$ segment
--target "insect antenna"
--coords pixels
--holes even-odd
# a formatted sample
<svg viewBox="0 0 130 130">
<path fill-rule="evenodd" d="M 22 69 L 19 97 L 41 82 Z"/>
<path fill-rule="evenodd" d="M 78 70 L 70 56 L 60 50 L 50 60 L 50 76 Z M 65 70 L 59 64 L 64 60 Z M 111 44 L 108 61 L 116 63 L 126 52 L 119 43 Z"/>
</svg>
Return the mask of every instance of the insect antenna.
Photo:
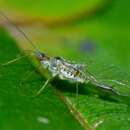
<svg viewBox="0 0 130 130">
<path fill-rule="evenodd" d="M 21 33 L 24 38 L 25 38 L 35 51 L 31 51 L 36 55 L 34 56 L 38 57 L 39 60 L 43 55 L 45 53 L 41 53 L 39 50 L 34 44 L 28 37 L 23 30 L 10 20 L 5 14 L 5 12 L 4 14 L 2 10 L 0 10 L 0 15 L 5 19 L 6 19 L 7 22 L 12 26 L 19 32 Z M 23 56 L 22 56 L 9 61 L 6 63 L 2 64 L 2 66 L 9 65 L 7 64 L 13 63 L 21 59 L 22 58 L 26 57 L 27 55 Z"/>
<path fill-rule="evenodd" d="M 29 43 L 30 43 L 33 48 L 34 48 L 36 52 L 39 52 L 39 50 L 33 43 L 25 33 L 25 32 L 14 23 L 3 13 L 4 12 L 0 10 L 0 15 L 4 17 L 7 21 L 7 22 L 18 30 L 28 42 Z"/>
</svg>

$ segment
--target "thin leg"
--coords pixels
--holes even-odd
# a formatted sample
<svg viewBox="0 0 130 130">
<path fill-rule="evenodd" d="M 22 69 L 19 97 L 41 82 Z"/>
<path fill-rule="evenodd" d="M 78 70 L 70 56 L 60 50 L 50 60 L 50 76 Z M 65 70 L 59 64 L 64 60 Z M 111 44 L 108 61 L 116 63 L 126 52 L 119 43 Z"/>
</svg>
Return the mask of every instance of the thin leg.
<svg viewBox="0 0 130 130">
<path fill-rule="evenodd" d="M 23 55 L 25 56 L 21 56 L 12 60 L 9 61 L 1 65 L 4 66 L 5 66 L 15 62 L 21 60 L 21 59 L 26 57 L 28 55 Z"/>
<path fill-rule="evenodd" d="M 35 96 L 39 96 L 42 92 L 44 89 L 49 83 L 52 79 L 53 78 L 49 78 L 40 89 L 36 94 Z"/>
<path fill-rule="evenodd" d="M 24 79 L 21 81 L 21 85 L 22 84 L 28 80 L 36 70 L 34 69 L 33 71 L 29 71 L 26 75 L 28 76 L 25 77 L 24 75 Z"/>
<path fill-rule="evenodd" d="M 76 83 L 76 95 L 77 107 L 79 105 L 79 101 L 78 94 L 79 90 L 78 89 L 78 83 Z"/>
<path fill-rule="evenodd" d="M 24 82 L 29 79 L 36 70 L 35 68 L 33 71 L 30 71 L 27 73 L 26 74 L 24 77 L 24 78 L 21 83 L 25 83 Z M 37 68 L 39 69 L 41 67 L 40 64 Z"/>
</svg>

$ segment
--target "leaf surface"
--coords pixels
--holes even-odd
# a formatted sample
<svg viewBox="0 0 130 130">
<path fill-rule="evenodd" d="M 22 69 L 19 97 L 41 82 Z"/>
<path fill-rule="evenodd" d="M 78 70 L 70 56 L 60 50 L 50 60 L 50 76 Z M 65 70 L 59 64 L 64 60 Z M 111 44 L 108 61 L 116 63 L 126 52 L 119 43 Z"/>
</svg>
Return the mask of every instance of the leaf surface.
<svg viewBox="0 0 130 130">
<path fill-rule="evenodd" d="M 99 15 L 97 15 L 93 18 L 87 21 L 83 21 L 73 25 L 67 26 L 63 26 L 61 29 L 57 24 L 57 28 L 49 28 L 45 26 L 39 25 L 30 26 L 26 26 L 26 24 L 21 27 L 38 48 L 50 56 L 60 56 L 75 62 L 78 63 L 83 63 L 88 65 L 87 68 L 91 73 L 100 78 L 109 79 L 125 80 L 129 80 L 130 72 L 129 68 L 130 66 L 129 50 L 130 46 L 130 42 L 129 33 L 130 29 L 128 25 L 130 20 L 128 16 L 130 11 L 129 6 L 130 2 L 127 0 L 124 2 L 120 1 L 116 1 L 112 2 L 111 8 Z M 62 99 L 67 105 L 70 110 L 73 114 L 80 122 L 86 129 L 113 130 L 129 130 L 130 128 L 129 122 L 130 114 L 129 110 L 130 110 L 129 104 L 130 86 L 128 82 L 128 87 L 121 87 L 116 84 L 115 88 L 123 93 L 128 94 L 128 97 L 121 96 L 117 96 L 111 93 L 101 89 L 91 84 L 92 83 L 87 84 L 79 85 L 79 94 L 77 102 L 75 91 L 76 93 L 75 85 L 67 82 L 58 80 L 53 83 L 54 88 L 56 88 L 56 92 Z M 15 36 L 19 44 L 18 45 L 24 50 L 32 49 L 32 47 L 27 43 L 23 37 L 19 38 Z M 118 66 L 116 69 L 111 71 L 111 65 Z M 92 64 L 88 63 L 91 62 L 92 57 Z M 128 73 L 122 73 L 122 71 Z M 108 84 L 111 83 L 107 81 Z M 122 10 L 119 9 L 122 8 Z"/>
</svg>

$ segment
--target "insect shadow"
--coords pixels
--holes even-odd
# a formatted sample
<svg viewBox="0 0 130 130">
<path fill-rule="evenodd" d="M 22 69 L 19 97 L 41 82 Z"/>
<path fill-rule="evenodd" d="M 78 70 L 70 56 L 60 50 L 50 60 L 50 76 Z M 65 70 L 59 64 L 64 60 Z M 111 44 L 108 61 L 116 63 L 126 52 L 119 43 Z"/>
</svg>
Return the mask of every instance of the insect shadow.
<svg viewBox="0 0 130 130">
<path fill-rule="evenodd" d="M 130 99 L 127 95 L 127 97 L 116 95 L 113 93 L 112 95 L 112 93 L 108 91 L 94 86 L 93 84 L 89 83 L 87 85 L 83 84 L 79 84 L 78 90 L 78 94 L 79 96 L 82 95 L 91 96 L 95 96 L 100 99 L 106 101 L 118 103 L 122 103 L 129 104 L 129 102 L 128 102 Z M 57 89 L 62 92 L 72 93 L 74 94 L 76 93 L 76 89 L 75 84 L 69 83 L 68 81 L 56 79 L 57 80 L 53 80 L 52 85 L 56 87 L 56 89 Z"/>
</svg>

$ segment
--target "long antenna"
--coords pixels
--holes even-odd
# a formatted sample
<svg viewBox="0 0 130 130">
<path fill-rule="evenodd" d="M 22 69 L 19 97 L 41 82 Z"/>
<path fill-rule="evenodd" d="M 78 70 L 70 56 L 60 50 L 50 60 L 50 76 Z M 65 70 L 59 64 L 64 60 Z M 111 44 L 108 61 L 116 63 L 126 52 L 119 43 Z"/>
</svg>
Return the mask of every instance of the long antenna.
<svg viewBox="0 0 130 130">
<path fill-rule="evenodd" d="M 23 30 L 22 30 L 15 24 L 3 13 L 0 9 L 0 13 L 2 17 L 3 16 L 9 23 L 10 24 L 16 28 L 24 37 L 32 46 L 35 50 L 39 50 L 37 48 L 33 43 L 28 37 Z"/>
</svg>

